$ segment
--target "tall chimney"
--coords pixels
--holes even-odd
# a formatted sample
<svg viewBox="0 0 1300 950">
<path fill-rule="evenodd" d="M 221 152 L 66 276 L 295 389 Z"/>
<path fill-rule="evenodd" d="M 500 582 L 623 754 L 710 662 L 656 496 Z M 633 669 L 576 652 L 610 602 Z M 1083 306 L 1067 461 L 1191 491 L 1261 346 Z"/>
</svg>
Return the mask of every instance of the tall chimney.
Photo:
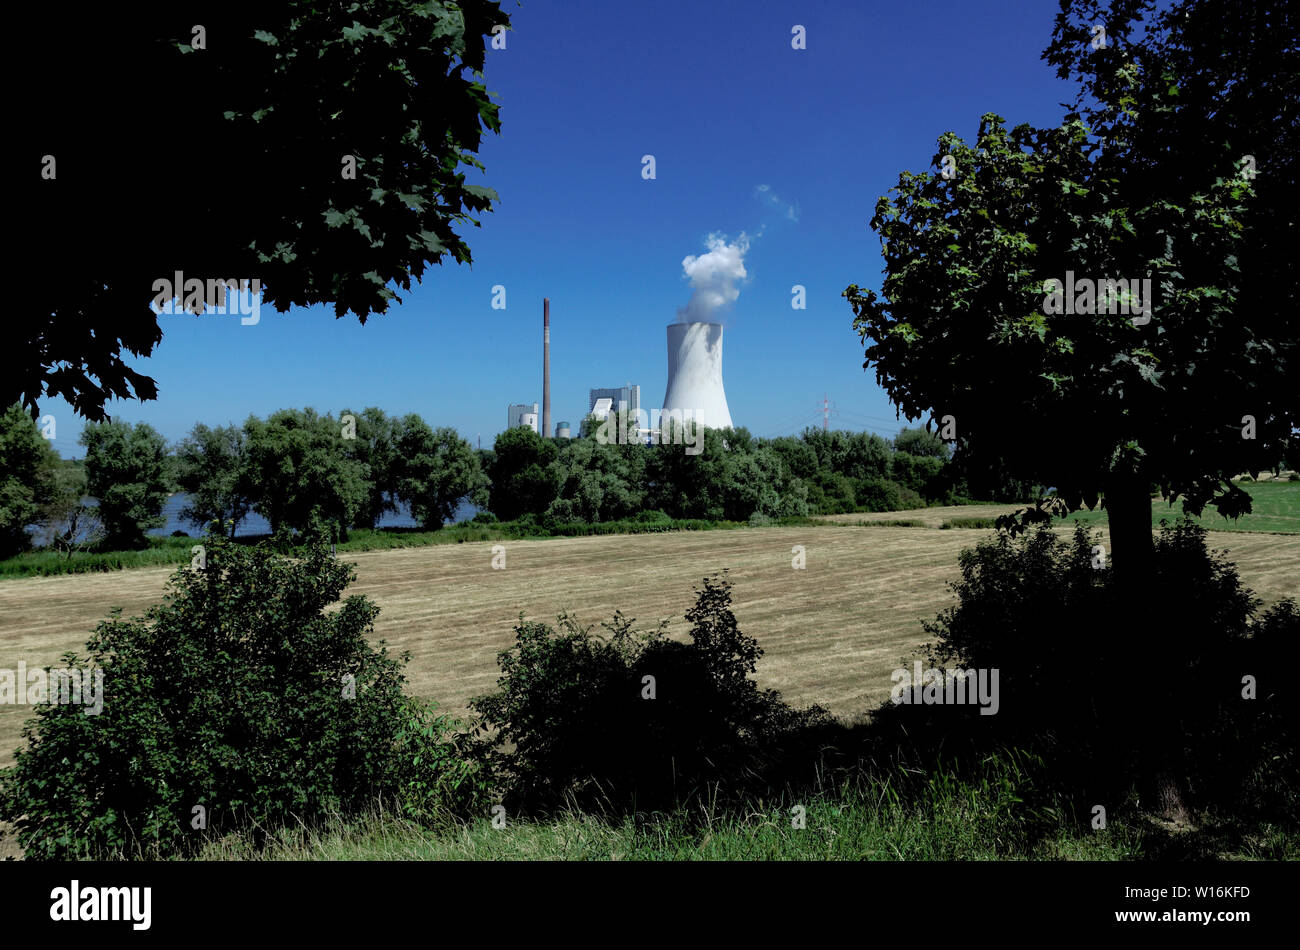
<svg viewBox="0 0 1300 950">
<path fill-rule="evenodd" d="M 551 409 L 549 363 L 549 298 L 544 298 L 544 341 L 542 433 L 543 438 L 551 438 Z"/>
</svg>

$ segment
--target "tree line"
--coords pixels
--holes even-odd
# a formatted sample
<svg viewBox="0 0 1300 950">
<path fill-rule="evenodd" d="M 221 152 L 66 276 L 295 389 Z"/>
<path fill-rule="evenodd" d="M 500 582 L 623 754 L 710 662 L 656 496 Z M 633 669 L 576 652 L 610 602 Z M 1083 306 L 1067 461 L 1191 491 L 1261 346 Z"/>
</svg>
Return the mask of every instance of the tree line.
<svg viewBox="0 0 1300 950">
<path fill-rule="evenodd" d="M 163 506 L 172 491 L 188 496 L 180 517 L 200 528 L 219 521 L 223 532 L 233 537 L 239 525 L 254 513 L 266 519 L 274 530 L 304 531 L 318 521 L 344 539 L 349 528 L 373 528 L 383 515 L 404 506 L 421 526 L 438 527 L 453 514 L 460 500 L 486 487 L 477 454 L 452 428 L 431 428 L 417 413 L 394 418 L 375 408 L 333 416 L 310 409 L 282 409 L 263 419 L 252 415 L 241 425 L 209 426 L 200 422 L 174 447 L 150 424 L 107 421 L 86 425 L 79 439 L 86 456 L 78 463 L 60 459 L 17 403 L 0 418 L 0 554 L 14 554 L 31 544 L 26 527 L 38 524 L 52 546 L 70 551 L 80 547 L 128 549 L 145 545 L 148 531 L 164 526 Z"/>
<path fill-rule="evenodd" d="M 0 418 L 0 554 L 8 556 L 28 548 L 33 524 L 48 547 L 69 553 L 88 548 L 123 550 L 145 546 L 148 532 L 164 526 L 163 508 L 171 492 L 186 493 L 181 518 L 201 529 L 216 521 L 231 538 L 251 514 L 261 515 L 274 531 L 304 532 L 316 521 L 341 541 L 355 528 L 374 528 L 385 515 L 404 510 L 424 529 L 439 529 L 466 499 L 501 521 L 530 521 L 544 525 L 617 521 L 657 510 L 672 518 L 749 521 L 856 511 L 884 511 L 965 500 L 973 483 L 950 462 L 948 445 L 924 428 L 907 428 L 891 441 L 870 433 L 809 429 L 797 436 L 761 440 L 742 428 L 705 430 L 699 454 L 686 453 L 680 445 L 602 444 L 589 424 L 575 440 L 545 439 L 524 426 L 500 433 L 492 450 L 476 450 L 451 427 L 432 427 L 418 415 L 391 416 L 376 407 L 333 414 L 293 408 L 221 427 L 198 423 L 174 446 L 149 424 L 107 421 L 86 425 L 79 439 L 86 453 L 82 460 L 61 460 L 24 410 L 15 403 Z M 1029 497 L 1029 487 L 1006 481 L 988 485 L 974 481 L 982 497 L 997 500 Z"/>
</svg>

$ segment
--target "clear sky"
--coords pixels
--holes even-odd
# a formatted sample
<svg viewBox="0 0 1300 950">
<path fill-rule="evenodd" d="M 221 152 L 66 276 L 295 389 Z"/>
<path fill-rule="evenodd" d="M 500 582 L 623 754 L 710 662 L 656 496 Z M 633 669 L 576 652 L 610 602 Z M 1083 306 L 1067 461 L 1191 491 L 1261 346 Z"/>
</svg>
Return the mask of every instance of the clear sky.
<svg viewBox="0 0 1300 950">
<path fill-rule="evenodd" d="M 643 404 L 659 406 L 666 383 L 666 327 L 692 297 L 683 258 L 706 254 L 709 234 L 750 238 L 736 300 L 713 317 L 726 325 L 723 371 L 732 418 L 758 436 L 790 434 L 819 419 L 824 394 L 833 405 L 832 426 L 894 434 L 902 423 L 868 371 L 842 290 L 850 283 L 879 288 L 882 262 L 877 236 L 867 226 L 877 198 L 896 184 L 900 171 L 929 168 L 939 134 L 949 129 L 972 141 L 982 113 L 996 111 L 1010 122 L 1056 125 L 1073 93 L 1039 58 L 1050 37 L 1056 0 L 918 0 L 914 2 L 597 2 L 593 0 L 527 0 L 514 7 L 505 49 L 489 52 L 485 82 L 501 104 L 503 134 L 485 139 L 481 182 L 499 191 L 501 203 L 465 234 L 476 263 L 431 268 L 400 304 L 363 326 L 324 307 L 262 313 L 258 325 L 242 326 L 238 315 L 161 316 L 164 337 L 153 357 L 132 363 L 160 384 L 157 402 L 111 402 L 114 418 L 153 423 L 169 440 L 180 440 L 197 420 L 216 425 L 295 406 L 331 411 L 375 405 L 395 415 L 413 411 L 488 447 L 505 425 L 508 403 L 541 401 L 541 298 L 551 298 L 553 421 L 581 421 L 589 388 L 641 384 Z M 80 456 L 79 421 L 65 403 L 46 400 L 41 411 L 56 414 L 59 453 Z M 791 309 L 791 287 L 807 287 L 807 309 Z M 806 27 L 806 51 L 790 47 L 795 24 Z M 656 179 L 642 179 L 642 155 L 655 156 Z M 506 288 L 506 310 L 491 308 L 494 285 Z M 232 201 L 230 214 L 256 214 Z"/>
</svg>

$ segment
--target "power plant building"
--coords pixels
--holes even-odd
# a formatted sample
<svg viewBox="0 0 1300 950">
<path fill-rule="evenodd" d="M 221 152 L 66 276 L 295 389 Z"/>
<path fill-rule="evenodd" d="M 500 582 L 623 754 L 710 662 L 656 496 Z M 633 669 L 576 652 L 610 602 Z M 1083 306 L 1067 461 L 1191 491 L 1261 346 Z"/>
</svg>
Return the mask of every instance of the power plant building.
<svg viewBox="0 0 1300 950">
<path fill-rule="evenodd" d="M 640 386 L 629 383 L 623 387 L 615 388 L 594 388 L 589 390 L 589 412 L 596 412 L 598 400 L 608 399 L 613 410 L 625 409 L 630 415 L 634 415 L 641 407 L 641 399 Z"/>
<path fill-rule="evenodd" d="M 539 407 L 537 403 L 530 404 L 513 404 L 508 407 L 508 428 L 513 428 L 519 426 L 527 426 L 537 433 L 539 424 Z"/>
</svg>

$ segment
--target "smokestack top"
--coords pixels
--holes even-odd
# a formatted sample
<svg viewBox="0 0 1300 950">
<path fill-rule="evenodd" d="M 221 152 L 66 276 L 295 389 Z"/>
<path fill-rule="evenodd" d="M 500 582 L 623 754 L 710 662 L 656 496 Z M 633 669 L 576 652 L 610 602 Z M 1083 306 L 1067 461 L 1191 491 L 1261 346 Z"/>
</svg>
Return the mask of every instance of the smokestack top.
<svg viewBox="0 0 1300 950">
<path fill-rule="evenodd" d="M 551 411 L 549 361 L 549 298 L 544 298 L 544 351 L 543 384 L 542 434 L 543 438 L 550 438 L 552 434 L 551 425 Z"/>
</svg>

